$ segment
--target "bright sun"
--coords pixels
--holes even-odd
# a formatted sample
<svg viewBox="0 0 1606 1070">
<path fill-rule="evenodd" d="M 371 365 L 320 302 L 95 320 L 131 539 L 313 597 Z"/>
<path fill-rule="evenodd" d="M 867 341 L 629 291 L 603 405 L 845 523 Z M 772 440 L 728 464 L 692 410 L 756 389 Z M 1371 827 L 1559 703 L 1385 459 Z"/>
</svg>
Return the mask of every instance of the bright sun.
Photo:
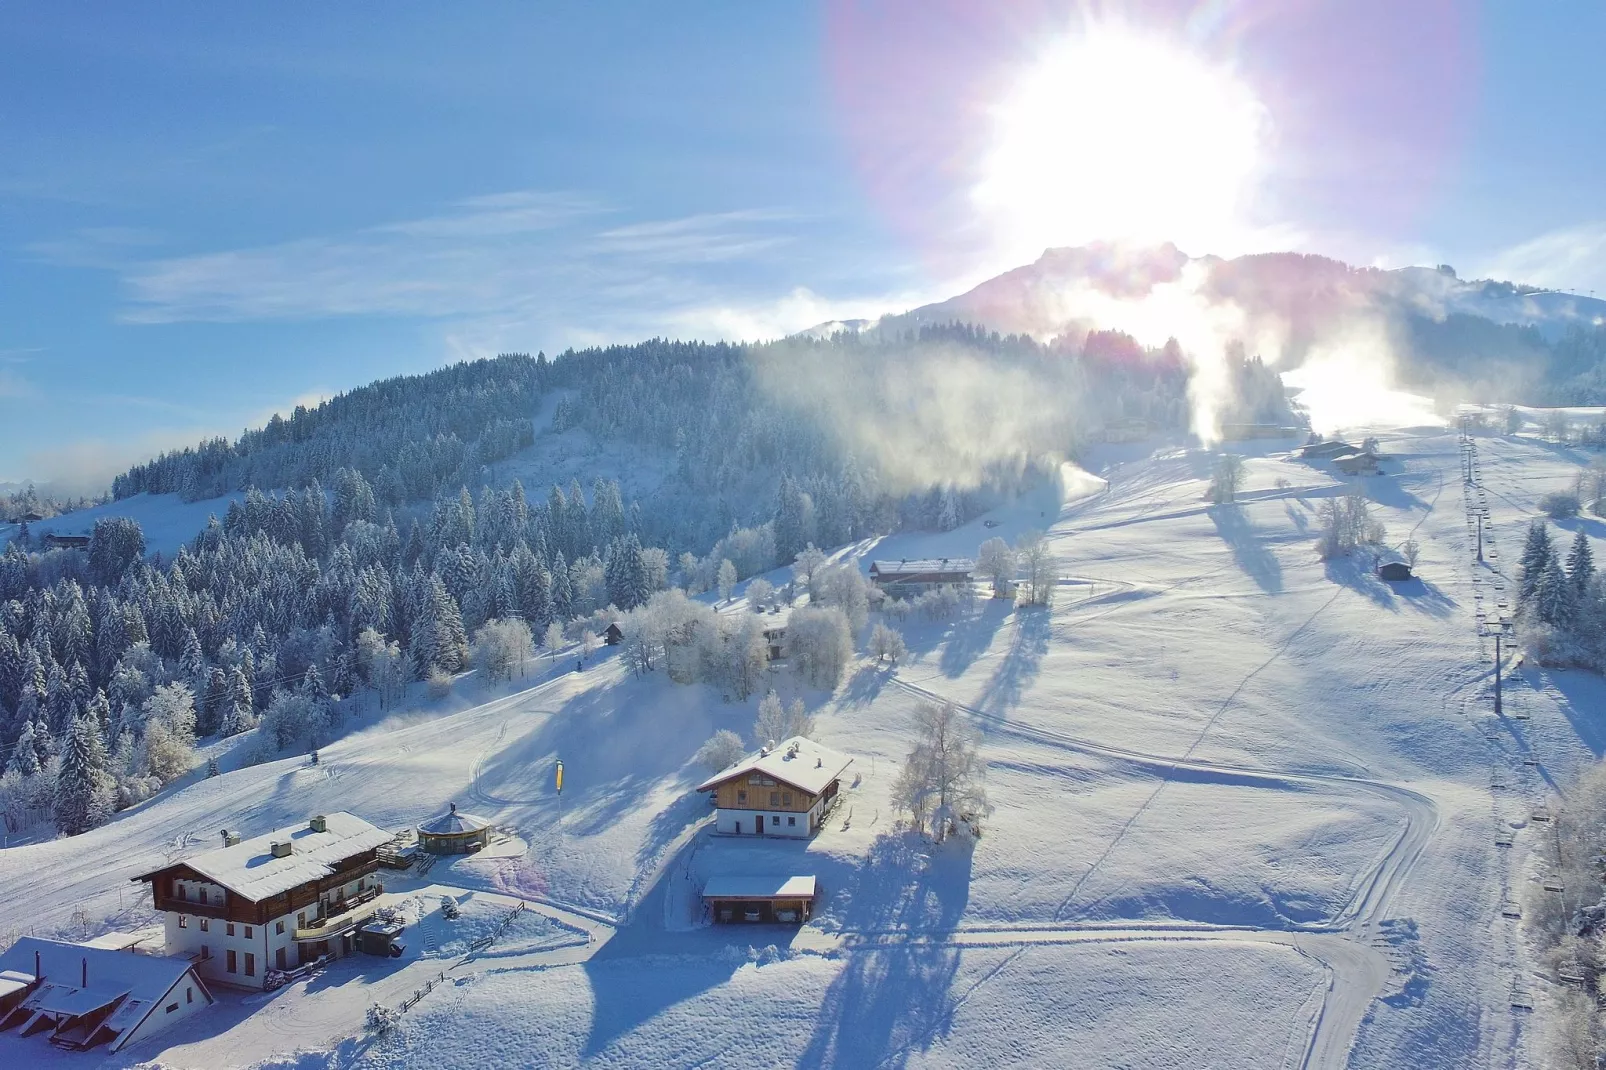
<svg viewBox="0 0 1606 1070">
<path fill-rule="evenodd" d="M 994 110 L 994 136 L 973 192 L 974 202 L 1008 254 L 1030 259 L 1047 247 L 1110 239 L 1150 242 L 1173 241 L 1189 252 L 1234 253 L 1246 228 L 1242 222 L 1260 169 L 1267 124 L 1264 108 L 1249 87 L 1230 70 L 1166 42 L 1111 29 L 1095 29 L 1057 43 L 1028 69 Z"/>
</svg>

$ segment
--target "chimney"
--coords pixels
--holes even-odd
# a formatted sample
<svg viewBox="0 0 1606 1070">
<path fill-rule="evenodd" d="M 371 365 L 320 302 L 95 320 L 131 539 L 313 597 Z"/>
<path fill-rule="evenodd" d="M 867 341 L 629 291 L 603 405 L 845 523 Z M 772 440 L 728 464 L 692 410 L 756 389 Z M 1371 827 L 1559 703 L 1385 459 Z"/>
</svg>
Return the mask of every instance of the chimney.
<svg viewBox="0 0 1606 1070">
<path fill-rule="evenodd" d="M 449 804 L 450 809 L 450 813 L 455 814 L 456 812 L 456 806 L 454 801 Z"/>
<path fill-rule="evenodd" d="M 81 959 L 82 965 L 81 988 L 87 988 L 87 956 L 85 956 Z"/>
<path fill-rule="evenodd" d="M 221 831 L 222 846 L 225 847 L 231 846 L 230 839 L 231 839 L 229 831 L 226 828 Z"/>
<path fill-rule="evenodd" d="M 42 980 L 40 953 L 36 948 L 35 955 L 35 977 L 36 981 Z"/>
<path fill-rule="evenodd" d="M 322 833 L 327 831 L 327 825 L 325 816 L 320 814 L 312 816 L 309 823 L 311 831 L 318 833 Z"/>
<path fill-rule="evenodd" d="M 279 858 L 289 857 L 293 852 L 293 844 L 289 841 L 279 841 L 271 843 L 270 848 L 272 857 Z"/>
<path fill-rule="evenodd" d="M 817 756 L 816 765 L 817 769 L 823 767 L 823 759 Z"/>
</svg>

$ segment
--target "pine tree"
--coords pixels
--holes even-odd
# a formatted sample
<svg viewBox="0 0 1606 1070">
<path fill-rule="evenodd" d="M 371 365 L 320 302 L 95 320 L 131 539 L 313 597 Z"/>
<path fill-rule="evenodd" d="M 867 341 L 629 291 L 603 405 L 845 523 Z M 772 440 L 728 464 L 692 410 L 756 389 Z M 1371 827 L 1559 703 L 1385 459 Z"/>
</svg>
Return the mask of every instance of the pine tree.
<svg viewBox="0 0 1606 1070">
<path fill-rule="evenodd" d="M 32 721 L 23 723 L 22 729 L 7 765 L 7 771 L 15 770 L 22 776 L 32 776 L 40 770 L 40 764 L 36 747 L 35 729 Z"/>
<path fill-rule="evenodd" d="M 108 757 L 98 729 L 86 714 L 74 719 L 63 744 L 55 796 L 55 817 L 58 830 L 65 835 L 80 834 L 105 822 L 111 815 L 115 784 L 107 770 Z"/>
<path fill-rule="evenodd" d="M 1530 525 L 1520 563 L 1519 603 L 1525 604 L 1531 601 L 1537 593 L 1541 579 L 1554 556 L 1554 552 L 1546 523 L 1542 520 L 1535 520 Z"/>
<path fill-rule="evenodd" d="M 1558 560 L 1553 556 L 1539 581 L 1534 599 L 1534 605 L 1540 620 L 1549 625 L 1565 630 L 1574 623 L 1576 605 L 1574 589 L 1564 573 Z"/>
<path fill-rule="evenodd" d="M 1567 568 L 1568 576 L 1577 592 L 1581 592 L 1586 589 L 1594 572 L 1592 549 L 1588 538 L 1581 529 L 1576 534 L 1567 558 Z"/>
</svg>

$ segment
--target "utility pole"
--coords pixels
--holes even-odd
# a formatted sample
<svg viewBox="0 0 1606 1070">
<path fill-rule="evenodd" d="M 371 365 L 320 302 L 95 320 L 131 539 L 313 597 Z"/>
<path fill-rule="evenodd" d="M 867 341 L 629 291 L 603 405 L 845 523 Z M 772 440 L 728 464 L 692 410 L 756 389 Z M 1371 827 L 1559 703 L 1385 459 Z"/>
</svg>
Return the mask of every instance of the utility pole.
<svg viewBox="0 0 1606 1070">
<path fill-rule="evenodd" d="M 1502 693 L 1502 640 L 1515 637 L 1510 630 L 1511 624 L 1505 620 L 1501 620 L 1496 624 L 1492 633 L 1495 643 L 1495 667 L 1494 676 L 1495 682 L 1494 711 L 1497 718 L 1503 716 Z"/>
</svg>

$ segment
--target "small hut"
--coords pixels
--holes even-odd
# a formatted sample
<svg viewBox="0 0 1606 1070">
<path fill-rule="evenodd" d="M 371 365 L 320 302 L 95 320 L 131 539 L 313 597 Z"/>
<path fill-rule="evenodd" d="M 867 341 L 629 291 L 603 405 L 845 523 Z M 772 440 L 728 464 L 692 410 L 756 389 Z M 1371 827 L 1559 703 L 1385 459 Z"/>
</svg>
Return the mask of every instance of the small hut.
<svg viewBox="0 0 1606 1070">
<path fill-rule="evenodd" d="M 1379 577 L 1386 581 L 1405 581 L 1413 578 L 1413 573 L 1410 565 L 1402 560 L 1388 560 L 1378 564 L 1376 571 Z"/>
<path fill-rule="evenodd" d="M 622 642 L 624 635 L 617 622 L 610 622 L 603 635 L 606 644 L 610 646 L 617 645 Z"/>
<path fill-rule="evenodd" d="M 419 843 L 424 851 L 437 855 L 475 852 L 486 846 L 491 825 L 487 819 L 458 811 L 455 802 L 450 804 L 449 811 L 418 824 Z"/>
</svg>

